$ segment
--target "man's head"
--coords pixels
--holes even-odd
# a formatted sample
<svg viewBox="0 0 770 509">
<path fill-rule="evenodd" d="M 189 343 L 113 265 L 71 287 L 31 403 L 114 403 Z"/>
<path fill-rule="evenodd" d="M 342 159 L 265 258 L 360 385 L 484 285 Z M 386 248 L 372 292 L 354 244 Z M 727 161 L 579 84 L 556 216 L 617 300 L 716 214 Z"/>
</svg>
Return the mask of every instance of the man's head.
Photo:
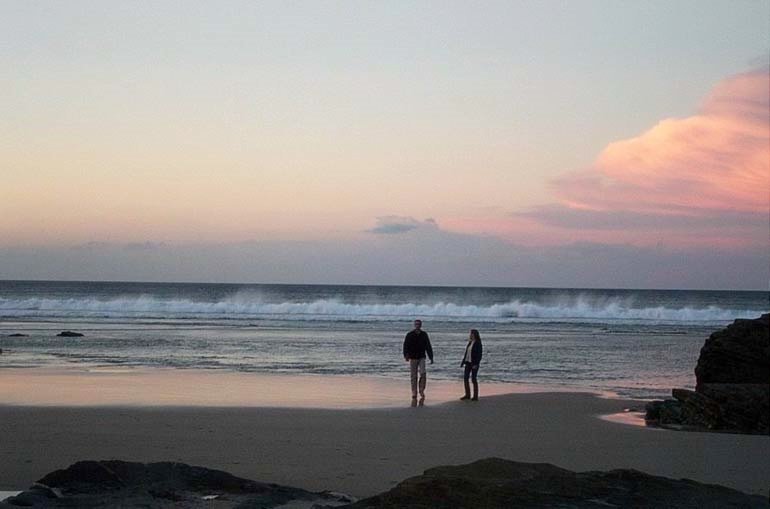
<svg viewBox="0 0 770 509">
<path fill-rule="evenodd" d="M 422 321 L 418 319 L 413 321 L 415 322 L 413 323 L 415 331 L 416 330 L 420 330 L 422 325 Z"/>
</svg>

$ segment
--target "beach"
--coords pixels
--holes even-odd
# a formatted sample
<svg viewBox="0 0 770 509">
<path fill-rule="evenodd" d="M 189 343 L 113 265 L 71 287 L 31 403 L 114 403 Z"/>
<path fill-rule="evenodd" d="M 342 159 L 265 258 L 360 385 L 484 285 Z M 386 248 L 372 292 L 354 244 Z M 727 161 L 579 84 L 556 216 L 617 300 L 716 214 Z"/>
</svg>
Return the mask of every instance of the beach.
<svg viewBox="0 0 770 509">
<path fill-rule="evenodd" d="M 288 407 L 223 405 L 169 404 L 170 399 L 154 405 L 128 404 L 104 405 L 97 399 L 88 404 L 75 404 L 75 395 L 65 405 L 37 404 L 0 404 L 0 490 L 21 490 L 49 472 L 86 459 L 116 459 L 145 462 L 175 461 L 227 471 L 238 476 L 314 490 L 333 490 L 360 497 L 376 494 L 430 467 L 471 462 L 480 458 L 495 457 L 527 462 L 543 462 L 578 471 L 631 468 L 657 475 L 723 485 L 749 493 L 768 495 L 770 440 L 767 436 L 678 432 L 620 423 L 600 418 L 642 404 L 634 401 L 609 398 L 586 393 L 537 392 L 485 395 L 476 403 L 435 399 L 448 388 L 429 384 L 425 407 L 409 408 L 407 379 L 400 385 L 389 382 L 375 387 L 395 396 L 392 404 L 377 407 L 362 405 L 359 397 L 345 398 L 346 389 L 377 382 L 347 377 L 347 385 L 338 379 L 336 385 L 342 395 L 336 398 L 337 408 L 308 408 L 297 402 Z M 287 377 L 285 385 L 304 386 L 308 394 L 318 393 L 318 380 L 313 377 Z M 173 380 L 173 373 L 155 373 L 150 379 L 163 393 L 162 379 Z M 94 382 L 101 375 L 103 386 L 109 387 L 105 373 L 74 376 Z M 223 377 L 219 391 L 224 393 L 233 380 Z M 217 373 L 198 381 L 211 384 Z M 29 372 L 27 381 L 42 375 Z M 396 405 L 396 393 L 405 397 Z"/>
<path fill-rule="evenodd" d="M 672 387 L 694 387 L 693 370 L 706 337 L 738 316 L 756 316 L 767 300 L 763 292 L 738 292 L 428 287 L 22 282 L 0 284 L 0 492 L 23 490 L 50 472 L 83 460 L 171 461 L 223 470 L 244 478 L 318 491 L 332 490 L 360 497 L 374 495 L 435 466 L 464 464 L 492 456 L 520 462 L 542 462 L 577 471 L 631 468 L 655 475 L 719 484 L 753 494 L 768 494 L 770 439 L 762 435 L 680 432 L 645 427 L 638 411 L 650 400 L 669 396 Z M 408 367 L 402 356 L 403 338 L 414 316 L 423 316 L 436 359 L 429 367 L 426 405 L 412 409 Z M 481 401 L 464 403 L 460 363 L 470 328 L 480 328 L 484 351 L 480 373 Z"/>
</svg>

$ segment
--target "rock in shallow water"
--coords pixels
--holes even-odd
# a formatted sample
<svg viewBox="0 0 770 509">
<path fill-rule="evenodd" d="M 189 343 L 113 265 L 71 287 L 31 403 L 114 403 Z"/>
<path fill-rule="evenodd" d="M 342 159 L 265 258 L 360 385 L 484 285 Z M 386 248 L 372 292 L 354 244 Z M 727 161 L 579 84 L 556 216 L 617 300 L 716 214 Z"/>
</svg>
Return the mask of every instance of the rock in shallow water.
<svg viewBox="0 0 770 509">
<path fill-rule="evenodd" d="M 82 337 L 85 335 L 84 334 L 72 331 L 63 331 L 56 335 L 59 337 Z"/>
</svg>

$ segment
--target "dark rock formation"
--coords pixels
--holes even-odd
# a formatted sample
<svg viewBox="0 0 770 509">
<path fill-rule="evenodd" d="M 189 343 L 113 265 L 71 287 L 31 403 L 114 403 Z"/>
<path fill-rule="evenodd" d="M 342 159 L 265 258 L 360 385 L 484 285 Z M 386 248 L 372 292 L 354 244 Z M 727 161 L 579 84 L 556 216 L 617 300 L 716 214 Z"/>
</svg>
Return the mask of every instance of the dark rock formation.
<svg viewBox="0 0 770 509">
<path fill-rule="evenodd" d="M 56 335 L 59 337 L 82 337 L 85 335 L 84 334 L 72 331 L 63 331 Z"/>
<path fill-rule="evenodd" d="M 701 484 L 690 480 L 676 480 L 653 476 L 634 470 L 614 470 L 607 472 L 575 472 L 547 464 L 522 463 L 493 458 L 465 465 L 433 468 L 425 471 L 423 475 L 407 479 L 388 492 L 348 505 L 352 509 L 441 508 L 587 508 L 604 509 L 610 507 L 659 508 L 768 508 L 765 497 L 748 495 L 721 486 Z"/>
<path fill-rule="evenodd" d="M 697 384 L 695 389 L 699 391 L 704 384 L 770 384 L 770 314 L 764 314 L 759 319 L 751 320 L 739 319 L 724 329 L 711 334 L 702 347 L 695 371 Z"/>
<path fill-rule="evenodd" d="M 701 351 L 695 371 L 696 377 L 696 390 L 672 389 L 673 400 L 651 402 L 647 406 L 646 421 L 651 424 L 680 429 L 706 430 L 766 434 L 770 433 L 770 313 L 754 320 L 737 320 L 726 328 L 712 334 L 706 341 Z"/>
<path fill-rule="evenodd" d="M 28 337 L 28 335 L 26 334 L 18 333 L 14 333 L 12 334 L 8 334 L 7 337 Z"/>
<path fill-rule="evenodd" d="M 679 401 L 671 399 L 659 400 L 652 401 L 646 404 L 646 409 L 645 420 L 648 425 L 655 425 L 660 426 L 669 425 L 675 423 L 681 423 L 683 420 L 683 412 L 682 405 Z"/>
<path fill-rule="evenodd" d="M 575 472 L 547 464 L 520 463 L 496 458 L 491 458 L 460 466 L 439 467 L 427 470 L 423 475 L 407 479 L 390 491 L 347 505 L 349 498 L 327 492 L 313 493 L 298 489 L 241 479 L 224 472 L 177 463 L 158 463 L 146 464 L 117 461 L 84 461 L 47 475 L 27 491 L 0 503 L 0 509 L 11 509 L 21 506 L 41 508 L 74 507 L 169 508 L 173 507 L 270 508 L 283 506 L 324 508 L 343 507 L 354 509 L 377 508 L 533 508 L 587 508 L 604 509 L 610 507 L 659 508 L 768 508 L 766 499 L 719 486 L 653 476 L 633 470 Z"/>
<path fill-rule="evenodd" d="M 225 472 L 178 463 L 167 462 L 146 464 L 120 461 L 81 461 L 64 470 L 57 470 L 43 477 L 28 490 L 1 503 L 0 508 L 24 506 L 39 508 L 76 507 L 118 507 L 131 508 L 212 507 L 212 501 L 216 500 L 216 507 L 259 507 L 270 508 L 296 501 L 306 502 L 308 507 L 314 503 L 333 507 L 351 501 L 347 498 L 327 493 L 313 493 L 300 489 L 242 479 Z"/>
</svg>

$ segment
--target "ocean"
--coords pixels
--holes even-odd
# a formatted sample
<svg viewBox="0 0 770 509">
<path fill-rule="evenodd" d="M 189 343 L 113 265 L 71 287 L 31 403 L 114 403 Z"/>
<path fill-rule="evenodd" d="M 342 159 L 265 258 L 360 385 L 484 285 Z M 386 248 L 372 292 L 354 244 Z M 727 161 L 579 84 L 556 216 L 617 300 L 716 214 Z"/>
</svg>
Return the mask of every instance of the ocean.
<svg viewBox="0 0 770 509">
<path fill-rule="evenodd" d="M 431 378 L 455 380 L 462 375 L 459 365 L 470 328 L 479 329 L 484 345 L 484 358 L 479 376 L 481 381 L 600 391 L 643 400 L 669 395 L 671 387 L 694 387 L 694 370 L 699 351 L 709 334 L 738 318 L 755 318 L 768 310 L 768 292 L 730 291 L 372 286 L 15 281 L 0 281 L 0 367 L 142 367 L 189 368 L 275 374 L 356 375 L 405 378 L 405 367 L 401 353 L 403 337 L 417 317 L 431 337 L 436 361 L 429 371 Z M 84 333 L 83 337 L 56 337 L 62 329 Z"/>
</svg>

